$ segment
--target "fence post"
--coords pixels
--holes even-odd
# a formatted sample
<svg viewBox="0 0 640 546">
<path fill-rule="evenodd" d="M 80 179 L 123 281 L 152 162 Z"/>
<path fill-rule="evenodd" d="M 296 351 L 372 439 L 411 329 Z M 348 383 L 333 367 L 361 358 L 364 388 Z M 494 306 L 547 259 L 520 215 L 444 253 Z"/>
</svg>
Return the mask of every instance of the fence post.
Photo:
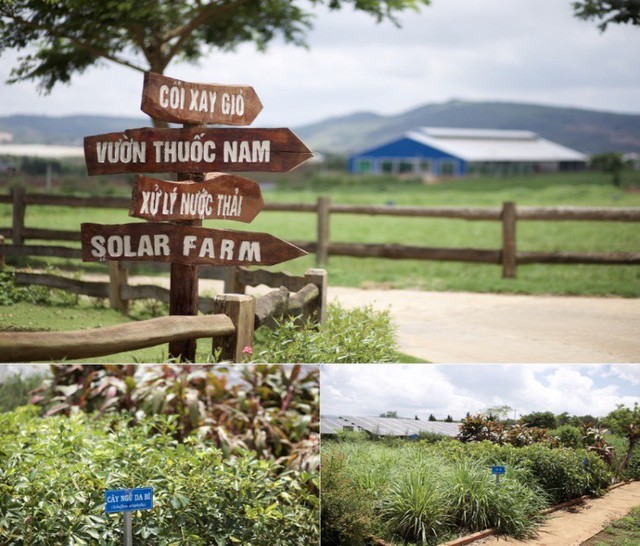
<svg viewBox="0 0 640 546">
<path fill-rule="evenodd" d="M 232 266 L 230 267 L 225 267 L 224 278 L 224 294 L 244 294 L 246 291 L 246 285 L 240 282 L 238 274 L 239 272 L 239 266 Z"/>
<path fill-rule="evenodd" d="M 129 311 L 129 300 L 122 299 L 122 288 L 128 283 L 128 270 L 118 261 L 108 261 L 109 283 L 109 295 L 110 307 L 119 311 L 126 316 Z"/>
<path fill-rule="evenodd" d="M 328 252 L 330 232 L 330 207 L 331 201 L 329 196 L 322 196 L 317 198 L 317 213 L 318 217 L 317 222 L 317 238 L 316 259 L 316 263 L 318 266 L 325 265 L 328 259 Z"/>
<path fill-rule="evenodd" d="M 2 270 L 5 266 L 6 265 L 4 252 L 5 240 L 4 236 L 0 235 L 0 270 Z"/>
<path fill-rule="evenodd" d="M 12 244 L 17 245 L 24 245 L 24 224 L 26 204 L 25 203 L 25 188 L 12 188 L 12 194 L 13 203 L 12 206 L 12 230 L 11 234 L 12 240 Z"/>
<path fill-rule="evenodd" d="M 323 324 L 326 318 L 327 289 L 328 283 L 326 270 L 322 269 L 308 269 L 305 274 L 304 279 L 307 284 L 311 283 L 317 286 L 319 290 L 318 298 L 310 304 L 307 314 L 311 317 L 315 314 L 317 322 L 321 325 Z"/>
<path fill-rule="evenodd" d="M 221 348 L 221 359 L 236 362 L 241 362 L 251 357 L 242 352 L 248 347 L 253 348 L 253 343 L 255 312 L 255 300 L 252 296 L 236 294 L 224 294 L 216 297 L 214 301 L 214 314 L 224 314 L 230 317 L 236 329 L 234 335 L 222 337 L 212 337 L 212 353 L 217 348 Z"/>
<path fill-rule="evenodd" d="M 502 278 L 515 278 L 517 265 L 516 260 L 516 220 L 517 216 L 515 203 L 511 202 L 504 202 L 502 208 L 501 214 L 502 226 L 502 250 L 501 254 L 502 264 Z"/>
</svg>

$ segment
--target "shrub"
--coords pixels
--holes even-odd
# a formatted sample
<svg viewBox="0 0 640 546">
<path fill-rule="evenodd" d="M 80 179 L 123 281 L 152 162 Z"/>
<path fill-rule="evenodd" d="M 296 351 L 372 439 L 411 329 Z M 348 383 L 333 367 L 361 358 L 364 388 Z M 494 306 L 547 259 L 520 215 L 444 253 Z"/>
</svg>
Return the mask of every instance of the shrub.
<svg viewBox="0 0 640 546">
<path fill-rule="evenodd" d="M 444 488 L 437 475 L 437 469 L 417 466 L 397 477 L 395 483 L 389 488 L 381 502 L 380 509 L 380 514 L 388 526 L 392 535 L 397 536 L 406 542 L 413 542 L 426 545 L 437 543 L 438 537 L 442 535 L 449 525 L 449 517 Z"/>
<path fill-rule="evenodd" d="M 113 365 L 82 366 L 78 365 L 53 365 L 51 378 L 32 400 L 40 405 L 46 415 L 71 414 L 76 408 L 88 413 L 107 414 L 126 411 L 134 418 L 160 414 L 176 416 L 175 440 L 183 441 L 191 435 L 213 441 L 227 456 L 250 448 L 263 458 L 274 458 L 287 465 L 312 469 L 318 467 L 318 416 L 319 412 L 318 369 L 314 367 L 265 365 L 237 366 L 232 373 L 227 367 L 208 365 L 117 366 Z"/>
<path fill-rule="evenodd" d="M 396 359 L 396 344 L 389 312 L 374 311 L 370 306 L 348 310 L 343 309 L 337 305 L 329 305 L 326 322 L 321 329 L 309 322 L 300 327 L 293 318 L 282 320 L 275 330 L 260 328 L 256 333 L 257 349 L 257 359 L 278 363 L 287 362 L 322 363 L 355 363 L 390 362 Z"/>
<path fill-rule="evenodd" d="M 576 448 L 584 446 L 583 439 L 583 435 L 581 431 L 578 427 L 568 424 L 562 426 L 553 432 L 558 439 L 562 446 Z"/>
<path fill-rule="evenodd" d="M 28 404 L 30 396 L 29 393 L 41 384 L 43 380 L 43 376 L 39 374 L 24 376 L 18 373 L 4 378 L 0 385 L 0 412 L 10 411 L 20 406 Z"/>
<path fill-rule="evenodd" d="M 338 546 L 342 545 L 361 546 L 367 543 L 367 539 L 372 531 L 374 516 L 371 495 L 361 489 L 349 474 L 344 455 L 340 454 L 330 454 L 325 456 L 323 452 L 321 488 L 322 492 L 321 515 L 321 543 L 326 546 Z"/>
<path fill-rule="evenodd" d="M 282 472 L 275 462 L 256 459 L 255 454 L 245 452 L 227 460 L 217 448 L 193 438 L 183 444 L 176 442 L 173 436 L 177 418 L 157 415 L 132 425 L 130 416 L 114 414 L 94 421 L 78 411 L 71 417 L 38 417 L 36 408 L 25 407 L 0 415 L 0 542 L 17 546 L 49 546 L 53 544 L 81 544 L 120 545 L 121 541 L 121 516 L 104 514 L 104 490 L 148 486 L 154 487 L 154 510 L 134 513 L 134 543 L 159 545 L 179 544 L 190 545 L 252 544 L 257 546 L 318 544 L 317 498 L 309 492 L 309 483 L 318 480 L 315 475 L 302 472 Z"/>
</svg>

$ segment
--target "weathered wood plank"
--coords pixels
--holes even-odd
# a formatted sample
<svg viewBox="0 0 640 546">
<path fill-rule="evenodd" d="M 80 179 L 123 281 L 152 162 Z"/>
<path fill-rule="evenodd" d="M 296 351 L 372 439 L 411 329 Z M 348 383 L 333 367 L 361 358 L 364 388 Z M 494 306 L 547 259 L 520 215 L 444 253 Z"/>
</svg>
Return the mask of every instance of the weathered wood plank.
<svg viewBox="0 0 640 546">
<path fill-rule="evenodd" d="M 249 128 L 245 129 L 225 128 L 190 127 L 165 129 L 144 128 L 132 129 L 122 132 L 84 137 L 84 148 L 87 167 L 89 175 L 125 173 L 186 172 L 195 173 L 208 172 L 251 171 L 284 172 L 291 170 L 314 155 L 291 130 L 286 128 Z"/>
<path fill-rule="evenodd" d="M 120 261 L 160 261 L 184 264 L 190 266 L 206 264 L 213 265 L 271 265 L 290 260 L 306 254 L 304 251 L 267 233 L 220 230 L 180 224 L 158 223 L 135 223 L 116 225 L 108 225 L 81 223 L 83 261 L 115 260 Z"/>
<path fill-rule="evenodd" d="M 78 294 L 101 298 L 105 298 L 109 297 L 109 283 L 99 282 L 85 281 L 58 276 L 50 274 L 41 274 L 22 272 L 15 272 L 15 282 L 19 285 L 36 285 L 59 289 Z"/>
<path fill-rule="evenodd" d="M 473 262 L 500 264 L 500 250 L 489 250 L 462 248 L 439 248 L 417 247 L 394 244 L 330 243 L 328 252 L 332 255 L 359 257 L 379 257 L 397 259 L 431 260 Z"/>
<path fill-rule="evenodd" d="M 13 203 L 12 207 L 12 229 L 11 233 L 12 243 L 15 245 L 24 245 L 24 236 L 23 232 L 24 228 L 24 222 L 26 207 L 24 199 L 26 193 L 24 188 L 14 188 L 12 191 L 12 198 Z"/>
<path fill-rule="evenodd" d="M 516 218 L 517 212 L 514 202 L 504 202 L 501 215 L 502 225 L 502 250 L 501 254 L 502 268 L 502 278 L 515 278 L 517 265 L 516 258 Z"/>
<path fill-rule="evenodd" d="M 224 85 L 186 82 L 147 71 L 144 76 L 141 110 L 153 118 L 171 122 L 203 124 L 250 125 L 263 107 L 253 87 L 245 85 Z"/>
<path fill-rule="evenodd" d="M 237 274 L 238 279 L 243 285 L 250 286 L 257 286 L 263 284 L 270 287 L 278 287 L 282 286 L 293 292 L 297 291 L 307 284 L 304 278 L 288 274 L 284 272 L 276 271 L 270 271 L 262 269 L 256 270 L 249 270 L 245 268 L 239 268 Z"/>
<path fill-rule="evenodd" d="M 289 299 L 289 291 L 283 286 L 278 289 L 270 292 L 262 296 L 256 300 L 255 309 L 255 317 L 254 328 L 256 329 L 264 325 L 270 328 L 274 327 L 274 318 L 282 316 L 286 311 Z"/>
<path fill-rule="evenodd" d="M 252 296 L 235 294 L 226 294 L 215 297 L 214 312 L 228 316 L 232 321 L 235 327 L 234 335 L 224 337 L 214 336 L 212 340 L 212 352 L 218 348 L 222 349 L 221 356 L 222 360 L 229 360 L 233 362 L 242 362 L 250 357 L 243 352 L 247 348 L 253 349 L 253 342 L 255 311 L 255 300 Z"/>
<path fill-rule="evenodd" d="M 606 221 L 629 222 L 640 222 L 640 207 L 628 207 L 624 208 L 610 207 L 536 207 L 518 206 L 517 220 L 536 220 L 559 221 Z"/>
<path fill-rule="evenodd" d="M 45 256 L 78 259 L 82 259 L 82 253 L 81 249 L 49 245 L 7 245 L 5 244 L 3 248 L 0 248 L 0 252 L 6 256 L 18 256 L 22 257 L 35 256 Z"/>
<path fill-rule="evenodd" d="M 74 331 L 52 332 L 13 332 L 0 333 L 0 361 L 5 362 L 58 361 L 64 359 L 74 360 L 108 355 L 150 347 L 176 340 L 217 336 L 229 336 L 235 333 L 235 328 L 230 318 L 224 315 L 176 317 L 163 317 L 102 328 L 96 328 Z"/>
<path fill-rule="evenodd" d="M 130 216 L 157 221 L 171 220 L 176 221 L 202 219 L 225 219 L 250 223 L 262 209 L 264 204 L 259 183 L 239 176 L 221 173 L 208 173 L 203 182 L 183 181 L 166 181 L 140 175 L 136 175 L 132 195 Z"/>
<path fill-rule="evenodd" d="M 329 213 L 369 215 L 374 216 L 380 215 L 402 217 L 422 217 L 459 219 L 470 220 L 500 220 L 500 210 L 487 208 L 453 208 L 441 207 L 422 207 L 387 205 L 361 205 L 339 204 L 331 204 Z"/>
<path fill-rule="evenodd" d="M 640 264 L 640 253 L 600 253 L 578 252 L 518 252 L 516 258 L 518 264 L 544 263 L 549 264 L 592 264 L 615 265 L 636 265 Z"/>
<path fill-rule="evenodd" d="M 25 228 L 23 231 L 23 238 L 26 239 L 52 240 L 65 241 L 79 241 L 82 239 L 79 231 L 33 228 Z"/>
<path fill-rule="evenodd" d="M 126 198 L 105 196 L 103 197 L 86 197 L 70 196 L 47 194 L 27 194 L 25 197 L 25 203 L 31 205 L 65 206 L 79 208 L 117 208 L 128 209 L 130 205 L 130 199 Z"/>
</svg>

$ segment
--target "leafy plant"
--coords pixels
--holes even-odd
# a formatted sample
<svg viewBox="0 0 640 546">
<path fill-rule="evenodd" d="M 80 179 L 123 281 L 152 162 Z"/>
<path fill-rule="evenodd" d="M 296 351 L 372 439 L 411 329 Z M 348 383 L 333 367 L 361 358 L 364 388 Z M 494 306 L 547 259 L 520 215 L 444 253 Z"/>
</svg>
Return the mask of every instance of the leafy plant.
<svg viewBox="0 0 640 546">
<path fill-rule="evenodd" d="M 156 415 L 175 415 L 177 420 L 174 435 L 177 441 L 184 441 L 191 436 L 213 441 L 227 456 L 249 448 L 263 458 L 271 458 L 292 467 L 314 469 L 318 467 L 319 423 L 318 369 L 314 367 L 265 365 L 239 366 L 231 368 L 209 365 L 162 365 L 145 367 L 105 365 L 88 366 L 74 365 L 53 365 L 51 377 L 31 400 L 41 406 L 46 415 L 64 414 L 69 416 L 76 409 L 99 415 L 125 411 L 134 417 Z"/>
<path fill-rule="evenodd" d="M 266 360 L 271 362 L 344 363 L 390 362 L 395 360 L 397 346 L 394 336 L 395 332 L 388 312 L 375 311 L 369 306 L 346 310 L 335 304 L 329 306 L 326 321 L 319 330 L 315 324 L 308 322 L 301 327 L 294 318 L 282 320 L 274 330 L 261 328 L 256 332 L 257 360 Z"/>
<path fill-rule="evenodd" d="M 5 377 L 0 384 L 0 412 L 10 411 L 20 406 L 28 404 L 30 396 L 30 392 L 38 387 L 42 383 L 43 379 L 42 375 L 38 374 L 30 375 L 26 376 L 18 373 Z"/>
<path fill-rule="evenodd" d="M 121 544 L 121 520 L 119 516 L 104 514 L 104 490 L 151 485 L 154 489 L 154 509 L 136 513 L 134 519 L 134 542 L 144 544 L 168 545 L 172 544 L 197 545 L 249 544 L 258 546 L 318 544 L 317 497 L 311 491 L 318 480 L 315 473 L 282 470 L 274 461 L 257 459 L 254 453 L 242 452 L 229 459 L 217 448 L 196 438 L 180 444 L 173 438 L 178 420 L 173 416 L 154 416 L 137 420 L 126 414 L 113 414 L 96 419 L 79 412 L 71 416 L 38 417 L 36 408 L 25 407 L 0 415 L 0 542 L 17 546 L 48 546 L 52 544 L 97 544 L 110 546 Z"/>
</svg>

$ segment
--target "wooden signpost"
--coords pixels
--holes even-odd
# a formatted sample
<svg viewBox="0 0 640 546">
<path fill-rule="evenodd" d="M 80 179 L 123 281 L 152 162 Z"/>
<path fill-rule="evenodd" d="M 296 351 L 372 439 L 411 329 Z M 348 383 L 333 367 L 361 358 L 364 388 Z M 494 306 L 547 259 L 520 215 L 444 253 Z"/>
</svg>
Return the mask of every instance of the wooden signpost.
<svg viewBox="0 0 640 546">
<path fill-rule="evenodd" d="M 213 123 L 228 125 L 250 125 L 262 109 L 262 105 L 253 88 L 249 86 L 241 86 L 217 85 L 185 82 L 153 73 L 145 73 L 141 109 L 152 118 L 173 122 L 201 124 Z"/>
<path fill-rule="evenodd" d="M 164 172 L 197 173 L 216 171 L 249 171 L 288 172 L 314 155 L 291 130 L 286 128 L 263 129 L 213 128 L 197 126 L 187 128 L 165 129 L 143 128 L 114 133 L 85 137 L 84 148 L 86 163 L 89 175 L 97 175 L 133 172 Z"/>
<path fill-rule="evenodd" d="M 139 175 L 135 178 L 130 216 L 152 220 L 181 220 L 224 219 L 250 223 L 263 208 L 264 203 L 258 183 L 243 177 L 221 173 L 208 173 L 202 183 L 187 181 L 166 181 Z"/>
<path fill-rule="evenodd" d="M 192 265 L 272 265 L 303 256 L 306 252 L 267 233 L 232 231 L 168 223 L 134 223 L 118 225 L 105 225 L 89 223 L 82 223 L 81 229 L 83 261 L 92 261 L 96 262 L 110 260 L 171 262 Z"/>
<path fill-rule="evenodd" d="M 183 123 L 183 128 L 171 129 L 142 128 L 84 137 L 85 159 L 89 175 L 124 173 L 177 173 L 177 182 L 136 175 L 132 196 L 131 216 L 154 221 L 119 225 L 81 224 L 82 252 L 84 261 L 162 261 L 171 263 L 170 315 L 195 315 L 198 311 L 198 266 L 203 264 L 230 266 L 241 265 L 271 265 L 306 255 L 304 251 L 269 234 L 215 229 L 200 227 L 203 219 L 222 219 L 251 222 L 265 205 L 257 182 L 242 177 L 213 171 L 251 171 L 284 172 L 291 170 L 312 156 L 312 152 L 287 128 L 269 129 L 208 128 L 203 124 L 248 125 L 263 108 L 253 88 L 246 86 L 217 85 L 186 82 L 147 72 L 144 81 L 141 109 L 155 119 Z M 195 339 L 169 343 L 169 353 L 172 358 L 195 361 Z"/>
</svg>

